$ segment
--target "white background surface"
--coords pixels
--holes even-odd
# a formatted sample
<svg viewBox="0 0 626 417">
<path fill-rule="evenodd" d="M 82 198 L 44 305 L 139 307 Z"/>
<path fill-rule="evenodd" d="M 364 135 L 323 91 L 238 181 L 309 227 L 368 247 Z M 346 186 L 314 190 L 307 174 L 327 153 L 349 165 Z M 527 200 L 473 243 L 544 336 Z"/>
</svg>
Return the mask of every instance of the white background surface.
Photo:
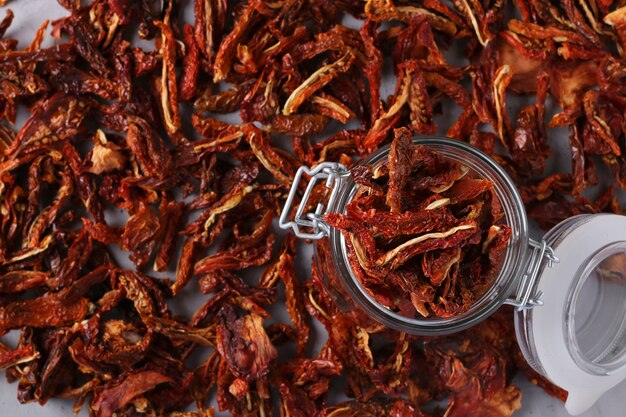
<svg viewBox="0 0 626 417">
<path fill-rule="evenodd" d="M 66 14 L 65 10 L 54 0 L 11 0 L 7 7 L 0 8 L 0 20 L 4 15 L 4 9 L 11 8 L 15 13 L 15 19 L 6 36 L 19 39 L 21 48 L 30 42 L 40 24 L 46 19 L 53 20 Z M 20 405 L 16 398 L 17 386 L 8 384 L 2 372 L 0 376 L 0 417 L 64 417 L 72 415 L 72 401 L 52 400 L 43 407 L 36 404 Z M 540 389 L 531 384 L 523 378 L 517 377 L 515 383 L 523 389 L 522 410 L 516 413 L 514 417 L 564 417 L 568 416 L 560 401 L 548 396 Z M 584 417 L 619 417 L 626 416 L 626 382 L 623 382 L 606 394 L 592 409 L 580 416 Z M 558 165 L 569 164 L 569 157 L 567 149 L 563 149 L 563 153 L 559 152 L 552 161 Z M 392 92 L 395 84 L 392 79 L 383 86 L 383 97 Z M 187 8 L 185 12 L 185 17 L 192 18 L 191 1 L 184 1 Z M 310 256 L 300 256 L 301 262 L 309 262 Z M 189 301 L 187 309 L 195 307 L 194 299 Z M 79 416 L 87 416 L 88 412 L 84 409 Z M 50 44 L 51 40 L 47 38 L 45 45 Z M 356 22 L 350 22 L 352 27 Z M 568 134 L 564 131 L 559 133 Z"/>
</svg>

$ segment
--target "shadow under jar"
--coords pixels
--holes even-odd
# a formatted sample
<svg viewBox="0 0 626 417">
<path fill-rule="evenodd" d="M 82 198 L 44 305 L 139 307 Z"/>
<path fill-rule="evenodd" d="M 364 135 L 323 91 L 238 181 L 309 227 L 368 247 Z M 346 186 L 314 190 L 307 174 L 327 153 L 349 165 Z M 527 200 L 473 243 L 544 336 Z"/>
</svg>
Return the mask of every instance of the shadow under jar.
<svg viewBox="0 0 626 417">
<path fill-rule="evenodd" d="M 501 224 L 510 227 L 511 233 L 498 273 L 492 278 L 489 285 L 468 309 L 450 317 L 408 317 L 382 305 L 364 288 L 350 265 L 345 237 L 341 231 L 328 225 L 323 219 L 327 213 L 344 213 L 346 207 L 355 197 L 359 188 L 345 167 L 337 163 L 321 163 L 313 169 L 301 167 L 297 173 L 279 222 L 281 228 L 292 230 L 299 238 L 316 240 L 315 261 L 337 303 L 345 309 L 359 309 L 383 325 L 399 331 L 422 336 L 440 336 L 464 330 L 482 321 L 504 304 L 515 306 L 515 325 L 518 342 L 527 361 L 535 370 L 569 393 L 565 407 L 570 414 L 579 414 L 590 408 L 602 394 L 626 378 L 626 217 L 609 214 L 580 215 L 566 220 L 553 228 L 539 242 L 530 238 L 527 216 L 521 197 L 510 177 L 495 161 L 478 149 L 457 140 L 430 137 L 413 139 L 413 144 L 427 147 L 439 157 L 466 167 L 473 177 L 493 182 L 493 193 L 502 207 L 503 217 Z M 377 151 L 358 163 L 375 169 L 387 163 L 390 145 Z M 313 204 L 309 202 L 315 188 L 321 186 L 329 188 L 324 202 Z M 304 190 L 297 208 L 291 209 L 300 190 Z M 310 178 L 305 188 L 300 183 L 306 176 Z"/>
</svg>

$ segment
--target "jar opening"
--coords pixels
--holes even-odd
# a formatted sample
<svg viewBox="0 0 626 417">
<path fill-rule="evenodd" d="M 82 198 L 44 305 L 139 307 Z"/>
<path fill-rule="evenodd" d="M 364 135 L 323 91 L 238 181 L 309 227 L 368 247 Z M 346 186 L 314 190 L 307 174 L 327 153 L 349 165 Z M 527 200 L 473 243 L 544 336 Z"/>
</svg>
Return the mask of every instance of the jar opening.
<svg viewBox="0 0 626 417">
<path fill-rule="evenodd" d="M 465 311 L 448 318 L 435 317 L 419 318 L 399 314 L 378 303 L 360 284 L 352 269 L 347 254 L 345 237 L 338 230 L 332 229 L 330 235 L 331 248 L 335 265 L 350 296 L 372 317 L 389 327 L 414 334 L 429 335 L 439 335 L 460 331 L 476 324 L 494 312 L 515 290 L 515 286 L 523 274 L 528 246 L 528 226 L 523 203 L 512 181 L 498 164 L 479 150 L 460 141 L 440 138 L 420 138 L 414 140 L 414 144 L 428 146 L 440 156 L 463 165 L 473 172 L 476 178 L 488 179 L 494 182 L 495 197 L 502 207 L 505 219 L 502 223 L 510 227 L 512 232 L 500 269 L 492 283 L 476 301 Z M 341 212 L 354 196 L 358 187 L 354 182 L 348 181 L 334 207 L 329 207 L 330 211 Z M 386 160 L 389 147 L 384 147 L 361 163 L 374 167 L 382 165 Z"/>
<path fill-rule="evenodd" d="M 620 368 L 626 364 L 626 241 L 611 244 L 595 253 L 581 268 L 572 285 L 566 305 L 565 318 L 566 336 L 571 355 L 581 369 L 596 375 L 605 375 Z"/>
</svg>

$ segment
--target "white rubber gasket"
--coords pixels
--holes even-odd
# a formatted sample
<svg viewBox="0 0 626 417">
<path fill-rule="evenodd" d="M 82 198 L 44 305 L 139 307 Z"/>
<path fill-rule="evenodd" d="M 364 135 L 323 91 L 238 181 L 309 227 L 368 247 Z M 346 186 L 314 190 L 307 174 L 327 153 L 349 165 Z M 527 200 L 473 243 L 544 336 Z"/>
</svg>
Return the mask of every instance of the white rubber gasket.
<svg viewBox="0 0 626 417">
<path fill-rule="evenodd" d="M 539 278 L 537 290 L 542 292 L 544 305 L 533 309 L 532 326 L 533 340 L 538 358 L 548 378 L 557 385 L 568 391 L 568 396 L 565 406 L 568 412 L 573 415 L 580 414 L 592 406 L 603 394 L 626 378 L 626 365 L 605 375 L 595 375 L 581 369 L 569 352 L 566 340 L 566 330 L 564 324 L 567 298 L 579 269 L 593 254 L 610 244 L 626 240 L 626 216 L 610 215 L 598 215 L 574 227 L 553 249 L 560 262 L 551 268 L 545 268 Z"/>
</svg>

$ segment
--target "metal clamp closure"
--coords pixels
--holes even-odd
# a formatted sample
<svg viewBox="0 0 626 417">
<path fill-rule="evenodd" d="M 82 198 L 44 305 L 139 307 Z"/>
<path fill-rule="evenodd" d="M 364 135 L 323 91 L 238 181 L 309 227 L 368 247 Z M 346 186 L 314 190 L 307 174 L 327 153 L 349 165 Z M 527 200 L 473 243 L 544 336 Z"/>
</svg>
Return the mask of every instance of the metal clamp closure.
<svg viewBox="0 0 626 417">
<path fill-rule="evenodd" d="M 303 166 L 299 168 L 295 176 L 289 193 L 279 219 L 279 227 L 283 229 L 291 229 L 298 238 L 317 240 L 328 236 L 330 229 L 329 225 L 323 221 L 322 217 L 328 212 L 328 208 L 332 206 L 338 197 L 338 191 L 343 179 L 350 176 L 350 172 L 342 164 L 331 162 L 325 162 L 319 164 L 313 169 Z M 310 212 L 304 213 L 313 189 L 319 180 L 326 180 L 326 187 L 331 190 L 330 196 L 326 204 L 318 203 L 314 212 Z M 311 177 L 300 202 L 298 206 L 293 220 L 287 220 L 292 210 L 292 206 L 299 187 L 299 184 L 304 174 Z M 305 228 L 312 229 L 312 233 L 306 232 L 300 228 Z"/>
<path fill-rule="evenodd" d="M 547 244 L 545 240 L 537 241 L 529 238 L 529 245 L 532 250 L 526 271 L 521 279 L 517 289 L 515 298 L 510 298 L 505 301 L 505 304 L 513 305 L 518 311 L 544 305 L 541 300 L 542 292 L 531 294 L 534 290 L 536 281 L 543 265 L 546 264 L 548 268 L 552 266 L 560 261 L 555 255 L 554 250 Z"/>
</svg>

